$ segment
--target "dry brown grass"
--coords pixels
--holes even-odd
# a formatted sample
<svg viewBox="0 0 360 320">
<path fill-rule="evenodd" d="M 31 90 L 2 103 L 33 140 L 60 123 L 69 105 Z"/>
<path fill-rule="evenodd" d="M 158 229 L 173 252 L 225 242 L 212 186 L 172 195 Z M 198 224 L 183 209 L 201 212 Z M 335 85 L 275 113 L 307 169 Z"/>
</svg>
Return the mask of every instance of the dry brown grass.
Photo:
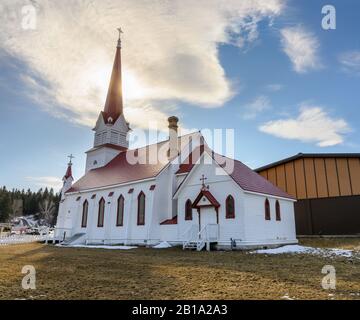
<svg viewBox="0 0 360 320">
<path fill-rule="evenodd" d="M 0 247 L 0 299 L 280 299 L 285 295 L 298 299 L 360 299 L 360 270 L 359 261 L 350 261 L 343 258 L 330 259 L 306 255 L 282 255 L 270 256 L 240 252 L 195 252 L 183 251 L 178 248 L 160 250 L 141 248 L 127 251 L 121 250 L 88 249 L 80 248 L 61 248 L 39 244 L 29 244 Z M 333 264 L 337 272 L 337 289 L 331 292 L 322 289 L 321 284 L 322 277 L 321 270 L 325 264 Z M 25 291 L 21 288 L 22 266 L 31 264 L 35 266 L 37 273 L 37 289 Z"/>
<path fill-rule="evenodd" d="M 353 249 L 360 251 L 360 238 L 301 238 L 300 241 L 302 245 L 306 246 L 310 246 L 324 248 L 337 248 L 355 250 Z"/>
</svg>

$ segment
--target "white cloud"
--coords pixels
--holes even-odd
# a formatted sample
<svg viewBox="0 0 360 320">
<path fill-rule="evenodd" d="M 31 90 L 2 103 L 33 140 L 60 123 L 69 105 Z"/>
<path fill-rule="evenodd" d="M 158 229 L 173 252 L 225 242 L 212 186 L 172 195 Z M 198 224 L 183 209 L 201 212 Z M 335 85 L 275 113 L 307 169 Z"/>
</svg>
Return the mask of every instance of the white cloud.
<svg viewBox="0 0 360 320">
<path fill-rule="evenodd" d="M 104 103 L 114 55 L 117 33 L 115 28 L 121 25 L 124 31 L 123 41 L 124 91 L 127 109 L 127 117 L 133 126 L 145 126 L 150 119 L 158 118 L 162 122 L 167 112 L 166 104 L 170 101 L 184 101 L 204 107 L 219 107 L 233 95 L 232 84 L 226 76 L 218 58 L 218 44 L 229 43 L 241 46 L 256 39 L 258 35 L 257 24 L 261 20 L 278 16 L 284 7 L 283 0 L 269 0 L 265 2 L 258 0 L 200 0 L 196 1 L 186 0 L 160 1 L 128 0 L 60 1 L 40 0 L 36 2 L 37 12 L 37 30 L 22 30 L 21 25 L 21 16 L 11 14 L 21 12 L 22 0 L 3 0 L 1 4 L 3 13 L 0 17 L 2 28 L 0 35 L 0 47 L 9 55 L 24 61 L 29 68 L 29 72 L 24 71 L 23 78 L 31 89 L 31 96 L 43 105 L 46 110 L 58 116 L 62 116 L 81 124 L 92 126 Z M 161 109 L 155 108 L 160 104 L 165 106 Z"/>
<path fill-rule="evenodd" d="M 318 55 L 319 43 L 318 39 L 310 32 L 300 26 L 294 27 L 288 27 L 281 30 L 281 40 L 282 46 L 284 51 L 291 61 L 293 65 L 294 70 L 299 73 L 304 73 L 310 70 L 317 69 L 321 68 L 322 66 Z"/>
<path fill-rule="evenodd" d="M 344 70 L 355 74 L 360 75 L 360 51 L 351 51 L 343 53 L 339 56 L 339 60 L 342 65 Z"/>
<path fill-rule="evenodd" d="M 245 107 L 245 113 L 243 114 L 243 118 L 246 119 L 253 119 L 262 112 L 271 108 L 271 103 L 268 97 L 261 95 L 257 97 Z"/>
<path fill-rule="evenodd" d="M 268 84 L 266 87 L 267 90 L 272 92 L 276 92 L 282 90 L 284 86 L 281 84 L 275 83 L 273 84 Z"/>
<path fill-rule="evenodd" d="M 316 143 L 319 147 L 325 147 L 337 145 L 344 142 L 344 134 L 350 131 L 350 127 L 344 119 L 331 118 L 329 114 L 322 108 L 317 106 L 310 106 L 304 105 L 300 107 L 300 114 L 295 118 L 282 119 L 270 121 L 260 126 L 259 130 L 277 137 L 286 139 L 297 140 L 304 142 Z"/>
<path fill-rule="evenodd" d="M 61 179 L 59 177 L 45 176 L 34 177 L 28 176 L 30 177 L 25 177 L 26 180 L 33 182 L 35 186 L 43 188 L 47 187 L 48 188 L 52 188 L 56 191 L 59 191 L 62 187 L 63 184 Z"/>
</svg>

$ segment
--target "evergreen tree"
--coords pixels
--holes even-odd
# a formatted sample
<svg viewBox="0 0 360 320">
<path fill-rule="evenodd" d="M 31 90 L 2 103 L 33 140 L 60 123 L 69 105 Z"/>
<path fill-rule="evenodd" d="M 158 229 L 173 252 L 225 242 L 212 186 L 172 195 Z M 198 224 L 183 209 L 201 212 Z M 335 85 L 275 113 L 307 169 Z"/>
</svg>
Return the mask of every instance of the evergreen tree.
<svg viewBox="0 0 360 320">
<path fill-rule="evenodd" d="M 9 192 L 6 191 L 6 188 L 3 188 L 0 193 L 0 222 L 7 222 L 11 213 L 11 200 Z"/>
<path fill-rule="evenodd" d="M 54 193 L 54 190 L 51 188 L 40 189 L 36 192 L 32 192 L 29 188 L 28 191 L 15 189 L 8 191 L 5 186 L 0 188 L 0 222 L 7 222 L 14 214 L 15 208 L 19 208 L 19 200 L 22 200 L 23 210 L 23 215 L 41 215 L 42 212 L 44 212 L 44 204 L 47 203 L 52 204 L 53 209 L 50 216 L 47 212 L 47 217 L 53 217 L 47 221 L 53 225 L 56 221 L 61 195 L 60 193 Z"/>
</svg>

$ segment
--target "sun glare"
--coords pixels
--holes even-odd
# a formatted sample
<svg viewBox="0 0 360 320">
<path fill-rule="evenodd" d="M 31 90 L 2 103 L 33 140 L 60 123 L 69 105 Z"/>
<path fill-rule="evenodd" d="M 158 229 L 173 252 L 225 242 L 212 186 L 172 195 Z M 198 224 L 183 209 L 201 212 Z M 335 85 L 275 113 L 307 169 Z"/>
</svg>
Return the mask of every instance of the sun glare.
<svg viewBox="0 0 360 320">
<path fill-rule="evenodd" d="M 127 100 L 132 100 L 141 99 L 145 97 L 146 93 L 147 90 L 145 88 L 134 74 L 130 71 L 125 69 L 123 73 L 123 91 L 124 99 Z"/>
<path fill-rule="evenodd" d="M 123 95 L 125 100 L 134 100 L 141 99 L 145 97 L 146 90 L 134 74 L 126 68 L 123 72 Z M 98 91 L 100 96 L 99 98 L 103 101 L 105 100 L 108 88 L 111 75 L 111 67 L 102 66 L 98 66 L 92 70 L 90 79 L 87 80 L 90 82 L 90 87 L 95 87 Z"/>
</svg>

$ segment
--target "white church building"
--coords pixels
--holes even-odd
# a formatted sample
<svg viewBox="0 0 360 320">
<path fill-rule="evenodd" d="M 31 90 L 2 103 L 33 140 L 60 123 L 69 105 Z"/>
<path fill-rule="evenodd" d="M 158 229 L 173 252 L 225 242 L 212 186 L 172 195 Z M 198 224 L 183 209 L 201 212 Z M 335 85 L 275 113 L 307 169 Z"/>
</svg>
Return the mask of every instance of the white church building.
<svg viewBox="0 0 360 320">
<path fill-rule="evenodd" d="M 104 109 L 100 114 L 96 123 L 93 147 L 87 152 L 86 173 L 74 183 L 71 160 L 63 180 L 64 182 L 55 232 L 55 238 L 65 244 L 116 244 L 152 246 L 164 241 L 171 244 L 199 250 L 206 248 L 242 249 L 258 247 L 269 247 L 297 243 L 295 231 L 294 206 L 295 199 L 272 184 L 239 161 L 222 156 L 211 150 L 200 132 L 178 136 L 178 120 L 175 116 L 168 119 L 169 138 L 162 142 L 135 149 L 129 149 L 128 138 L 130 127 L 124 116 L 123 108 L 121 61 L 121 41 L 119 38 L 109 87 Z"/>
</svg>

